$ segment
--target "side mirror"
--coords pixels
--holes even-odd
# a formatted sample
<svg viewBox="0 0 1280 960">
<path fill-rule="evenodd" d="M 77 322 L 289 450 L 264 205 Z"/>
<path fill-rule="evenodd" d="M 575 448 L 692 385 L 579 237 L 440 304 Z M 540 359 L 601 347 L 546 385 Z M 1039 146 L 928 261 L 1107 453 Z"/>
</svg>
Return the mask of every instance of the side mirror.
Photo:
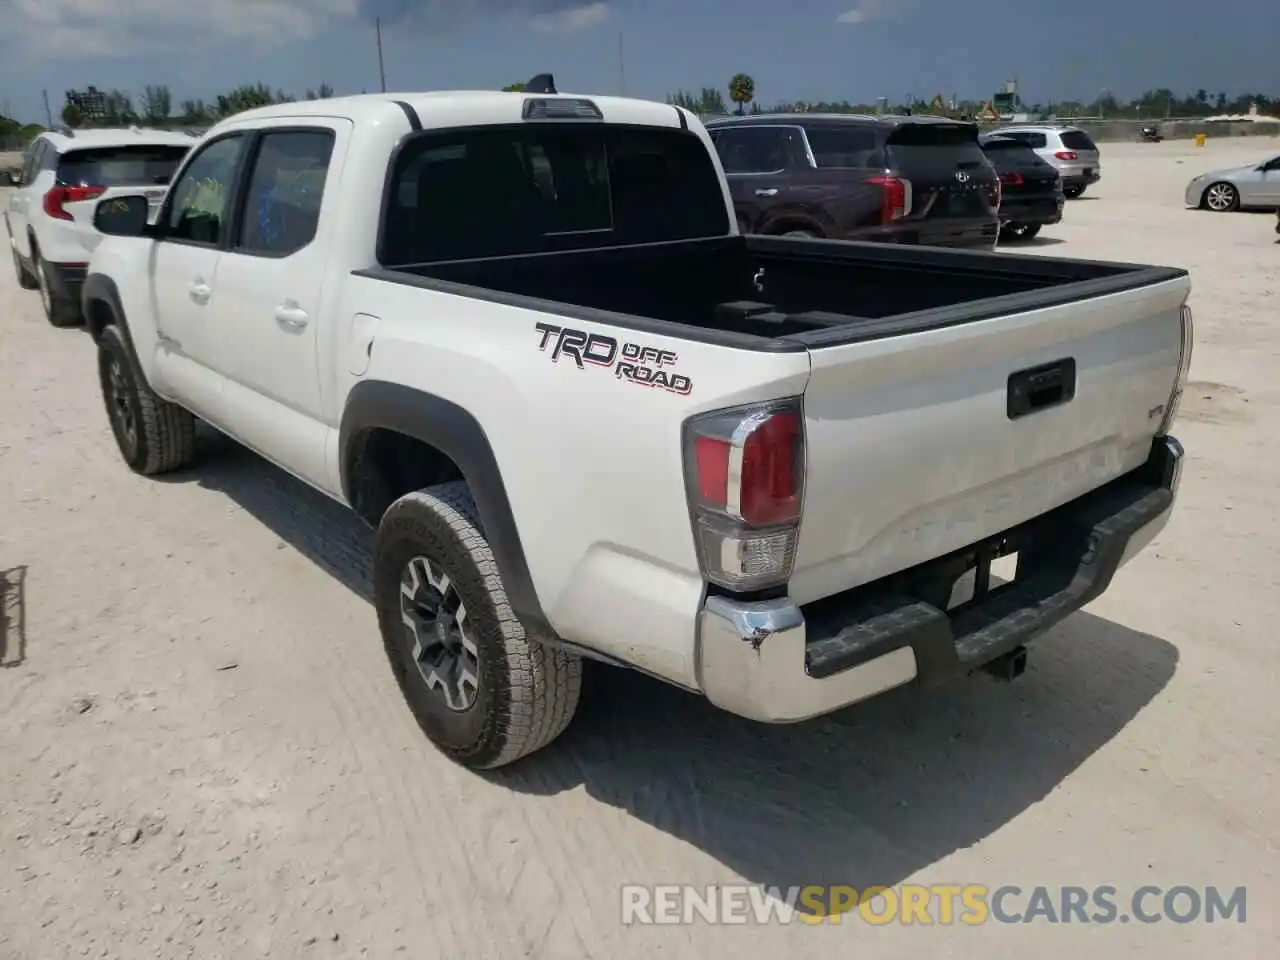
<svg viewBox="0 0 1280 960">
<path fill-rule="evenodd" d="M 149 206 L 146 197 L 141 195 L 126 195 L 106 199 L 99 202 L 95 208 L 93 222 L 96 229 L 105 235 L 133 237 L 143 236 L 150 232 L 148 228 Z"/>
<path fill-rule="evenodd" d="M 11 168 L 7 173 L 7 178 L 11 185 L 17 186 L 21 186 L 22 176 L 21 168 Z"/>
</svg>

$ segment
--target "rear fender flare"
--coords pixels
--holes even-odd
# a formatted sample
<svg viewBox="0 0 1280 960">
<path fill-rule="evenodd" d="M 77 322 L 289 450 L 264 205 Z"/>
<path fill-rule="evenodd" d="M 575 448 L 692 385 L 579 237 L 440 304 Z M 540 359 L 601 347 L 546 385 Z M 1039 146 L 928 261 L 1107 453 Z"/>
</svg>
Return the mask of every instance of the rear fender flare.
<svg viewBox="0 0 1280 960">
<path fill-rule="evenodd" d="M 339 431 L 340 480 L 344 500 L 353 506 L 358 455 L 363 436 L 372 429 L 385 429 L 413 438 L 447 455 L 461 472 L 475 502 L 485 534 L 497 564 L 511 608 L 534 639 L 552 644 L 558 640 L 541 606 L 528 566 L 503 478 L 485 430 L 472 414 L 449 400 L 405 386 L 382 381 L 362 381 L 353 388 L 346 402 Z"/>
</svg>

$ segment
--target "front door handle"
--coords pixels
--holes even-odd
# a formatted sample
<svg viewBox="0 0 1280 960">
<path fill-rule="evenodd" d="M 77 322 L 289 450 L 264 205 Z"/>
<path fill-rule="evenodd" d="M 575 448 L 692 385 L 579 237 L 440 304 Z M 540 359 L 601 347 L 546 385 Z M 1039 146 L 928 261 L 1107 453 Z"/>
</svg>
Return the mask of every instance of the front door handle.
<svg viewBox="0 0 1280 960">
<path fill-rule="evenodd" d="M 759 197 L 771 197 L 776 196 L 778 192 L 778 188 L 759 188 L 755 190 L 755 195 Z"/>
<path fill-rule="evenodd" d="M 211 297 L 211 288 L 201 279 L 196 279 L 191 285 L 189 289 L 189 294 L 192 300 L 199 305 L 203 305 L 207 304 Z"/>
<path fill-rule="evenodd" d="M 275 308 L 274 316 L 277 322 L 282 328 L 292 331 L 299 331 L 305 328 L 309 320 L 308 314 L 295 304 L 289 301 Z"/>
</svg>

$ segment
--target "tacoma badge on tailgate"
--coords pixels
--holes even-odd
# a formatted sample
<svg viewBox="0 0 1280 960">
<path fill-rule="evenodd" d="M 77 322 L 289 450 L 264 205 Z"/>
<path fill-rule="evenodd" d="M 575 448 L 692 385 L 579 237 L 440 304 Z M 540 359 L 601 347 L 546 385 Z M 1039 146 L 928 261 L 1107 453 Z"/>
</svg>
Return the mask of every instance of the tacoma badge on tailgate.
<svg viewBox="0 0 1280 960">
<path fill-rule="evenodd" d="M 678 362 L 678 354 L 669 350 L 619 340 L 611 336 L 538 322 L 534 325 L 540 336 L 539 349 L 545 353 L 551 345 L 551 360 L 556 363 L 563 357 L 571 358 L 579 369 L 585 369 L 586 365 L 613 369 L 617 379 L 662 389 L 681 395 L 692 393 L 693 385 L 689 377 L 664 369 Z"/>
</svg>

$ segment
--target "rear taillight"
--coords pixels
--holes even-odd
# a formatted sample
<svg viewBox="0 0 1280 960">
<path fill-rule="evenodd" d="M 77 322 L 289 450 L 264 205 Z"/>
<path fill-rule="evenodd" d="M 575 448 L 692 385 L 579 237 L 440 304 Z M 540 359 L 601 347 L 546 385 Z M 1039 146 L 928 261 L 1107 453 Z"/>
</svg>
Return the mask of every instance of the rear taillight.
<svg viewBox="0 0 1280 960">
<path fill-rule="evenodd" d="M 912 198 L 910 181 L 903 178 L 886 175 L 877 175 L 867 179 L 866 183 L 882 187 L 881 223 L 887 224 L 905 217 L 910 211 Z"/>
<path fill-rule="evenodd" d="M 1065 161 L 1073 161 L 1078 159 L 1078 154 L 1073 151 L 1064 151 L 1057 151 L 1054 155 L 1057 159 Z"/>
<path fill-rule="evenodd" d="M 790 578 L 796 548 L 803 495 L 805 463 L 803 412 L 799 398 L 710 412 L 691 419 L 685 427 L 685 469 L 700 567 L 708 580 L 729 590 L 744 591 L 782 585 Z"/>
<path fill-rule="evenodd" d="M 59 186 L 52 187 L 43 197 L 43 208 L 46 214 L 53 218 L 64 220 L 74 220 L 73 216 L 63 207 L 66 203 L 96 199 L 105 192 L 105 187 L 97 186 Z"/>
<path fill-rule="evenodd" d="M 1182 398 L 1188 379 L 1194 344 L 1194 323 L 1191 308 L 1184 303 L 1180 310 L 1181 336 L 1179 362 L 1175 383 L 1166 407 L 1158 433 L 1161 436 L 1167 435 L 1176 419 Z"/>
<path fill-rule="evenodd" d="M 1024 177 L 1019 173 L 1013 172 L 1000 173 L 999 181 L 1002 186 L 1022 186 L 1024 183 Z"/>
</svg>

